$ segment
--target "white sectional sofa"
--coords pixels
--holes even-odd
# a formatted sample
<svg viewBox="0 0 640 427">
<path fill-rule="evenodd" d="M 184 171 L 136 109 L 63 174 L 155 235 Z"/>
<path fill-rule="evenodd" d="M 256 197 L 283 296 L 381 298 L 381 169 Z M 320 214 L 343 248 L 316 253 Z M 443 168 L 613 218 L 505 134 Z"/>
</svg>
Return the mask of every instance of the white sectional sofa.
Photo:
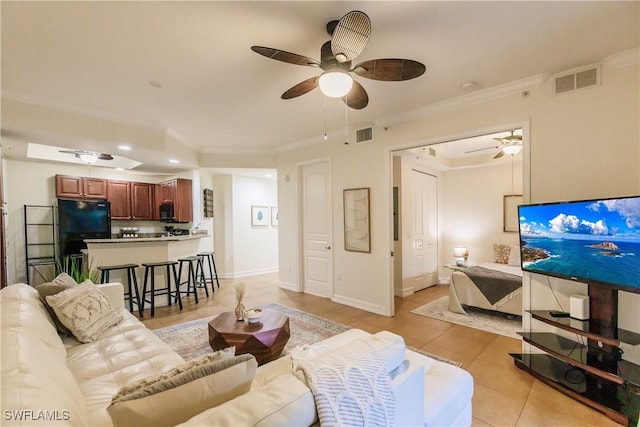
<svg viewBox="0 0 640 427">
<path fill-rule="evenodd" d="M 97 341 L 83 344 L 72 338 L 61 338 L 36 290 L 25 284 L 12 285 L 0 290 L 1 390 L 2 425 L 75 426 L 109 426 L 114 425 L 107 410 L 114 395 L 124 386 L 147 377 L 165 372 L 184 363 L 183 359 L 124 308 L 122 284 L 97 285 L 124 319 L 103 334 Z M 316 347 L 328 352 L 361 338 L 371 341 L 379 351 L 390 374 L 396 402 L 396 425 L 422 425 L 435 426 L 471 424 L 471 399 L 473 392 L 473 378 L 464 370 L 406 349 L 401 338 L 387 331 L 372 335 L 356 328 L 321 342 Z M 310 425 L 318 421 L 313 395 L 302 377 L 293 373 L 291 357 L 286 356 L 257 368 L 250 390 L 217 406 L 204 410 L 185 420 L 184 425 L 198 426 L 291 425 Z M 193 395 L 183 399 L 195 399 Z"/>
</svg>

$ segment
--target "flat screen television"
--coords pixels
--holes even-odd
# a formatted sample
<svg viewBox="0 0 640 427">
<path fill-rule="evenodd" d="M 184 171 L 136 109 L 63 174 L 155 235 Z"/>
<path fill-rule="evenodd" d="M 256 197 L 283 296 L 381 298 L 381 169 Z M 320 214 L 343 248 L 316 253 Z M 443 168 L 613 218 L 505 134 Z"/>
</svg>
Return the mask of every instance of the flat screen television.
<svg viewBox="0 0 640 427">
<path fill-rule="evenodd" d="M 523 205 L 518 206 L 521 261 L 524 271 L 592 284 L 609 286 L 619 290 L 640 293 L 640 196 L 541 204 Z"/>
<path fill-rule="evenodd" d="M 110 205 L 108 201 L 100 200 L 82 200 L 58 199 L 58 220 L 61 255 L 79 254 L 81 248 L 87 248 L 83 240 L 88 239 L 111 238 L 111 226 Z"/>
</svg>

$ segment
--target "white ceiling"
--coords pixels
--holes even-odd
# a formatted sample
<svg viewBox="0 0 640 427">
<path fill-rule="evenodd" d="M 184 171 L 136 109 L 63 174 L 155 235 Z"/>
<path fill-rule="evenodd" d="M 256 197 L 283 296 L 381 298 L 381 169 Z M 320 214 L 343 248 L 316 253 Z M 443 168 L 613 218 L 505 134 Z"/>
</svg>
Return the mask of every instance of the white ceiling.
<svg viewBox="0 0 640 427">
<path fill-rule="evenodd" d="M 352 10 L 362 10 L 371 18 L 372 34 L 368 45 L 354 63 L 377 58 L 409 58 L 426 64 L 427 72 L 417 79 L 403 82 L 381 82 L 355 77 L 369 93 L 369 104 L 364 110 L 348 110 L 349 127 L 390 122 L 406 114 L 434 103 L 537 75 L 547 77 L 554 73 L 602 61 L 610 55 L 639 47 L 639 1 L 497 2 L 378 1 L 342 2 L 273 1 L 125 2 L 1 2 L 2 59 L 2 98 L 26 101 L 169 131 L 199 152 L 268 153 L 301 143 L 322 140 L 325 120 L 324 99 L 318 90 L 291 100 L 280 100 L 281 93 L 303 80 L 319 74 L 319 70 L 271 60 L 249 50 L 252 45 L 268 46 L 318 59 L 320 47 L 328 38 L 324 25 Z M 344 135 L 345 109 L 340 100 L 327 99 L 326 122 L 330 135 Z M 3 127 L 3 137 L 18 141 L 59 145 L 60 137 L 39 135 L 32 129 Z M 95 150 L 110 152 L 120 141 L 93 141 Z M 84 148 L 81 140 L 65 139 L 65 148 Z M 466 82 L 476 82 L 470 90 L 460 88 Z M 142 162 L 134 149 L 127 156 Z"/>
</svg>

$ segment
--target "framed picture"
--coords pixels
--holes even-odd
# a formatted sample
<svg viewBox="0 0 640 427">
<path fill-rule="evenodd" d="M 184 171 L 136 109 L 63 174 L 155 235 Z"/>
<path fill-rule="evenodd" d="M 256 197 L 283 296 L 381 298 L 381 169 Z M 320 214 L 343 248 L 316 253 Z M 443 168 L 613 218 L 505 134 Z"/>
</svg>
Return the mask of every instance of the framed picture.
<svg viewBox="0 0 640 427">
<path fill-rule="evenodd" d="M 269 226 L 269 220 L 268 207 L 264 206 L 251 206 L 251 222 L 252 226 Z"/>
<path fill-rule="evenodd" d="M 350 251 L 371 253 L 370 242 L 370 209 L 369 188 L 358 188 L 356 189 L 347 189 L 343 190 L 344 215 L 344 242 L 345 250 Z"/>
<path fill-rule="evenodd" d="M 271 225 L 274 226 L 278 226 L 278 208 L 276 207 L 271 207 Z"/>
<path fill-rule="evenodd" d="M 523 195 L 505 195 L 503 201 L 503 232 L 518 232 L 519 228 L 518 205 L 523 203 Z"/>
</svg>

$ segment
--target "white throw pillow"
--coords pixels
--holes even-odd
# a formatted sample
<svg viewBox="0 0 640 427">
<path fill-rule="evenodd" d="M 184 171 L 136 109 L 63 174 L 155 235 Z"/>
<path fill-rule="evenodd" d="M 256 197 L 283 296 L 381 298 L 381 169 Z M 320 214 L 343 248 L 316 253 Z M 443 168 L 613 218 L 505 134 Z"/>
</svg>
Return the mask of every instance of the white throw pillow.
<svg viewBox="0 0 640 427">
<path fill-rule="evenodd" d="M 55 295 L 47 296 L 46 300 L 53 309 L 60 322 L 71 331 L 74 336 L 81 342 L 86 343 L 95 341 L 107 330 L 121 321 L 122 317 L 115 310 L 101 291 L 89 280 L 86 280 L 80 284 Z"/>
</svg>

